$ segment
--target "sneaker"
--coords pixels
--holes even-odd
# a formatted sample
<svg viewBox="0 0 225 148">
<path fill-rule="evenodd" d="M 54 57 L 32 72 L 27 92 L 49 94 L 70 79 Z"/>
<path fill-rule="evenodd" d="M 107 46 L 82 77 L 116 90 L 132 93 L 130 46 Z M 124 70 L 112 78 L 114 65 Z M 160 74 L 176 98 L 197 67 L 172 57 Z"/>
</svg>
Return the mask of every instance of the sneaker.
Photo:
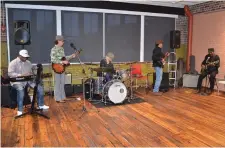
<svg viewBox="0 0 225 148">
<path fill-rule="evenodd" d="M 17 116 L 18 116 L 22 115 L 22 111 L 17 111 Z"/>
<path fill-rule="evenodd" d="M 160 96 L 162 95 L 162 92 L 153 92 L 153 95 Z"/>
<path fill-rule="evenodd" d="M 43 105 L 44 106 L 39 106 L 39 109 L 49 109 L 49 106 Z"/>
<path fill-rule="evenodd" d="M 59 103 L 66 103 L 66 101 L 62 100 L 58 101 L 55 102 Z"/>
</svg>

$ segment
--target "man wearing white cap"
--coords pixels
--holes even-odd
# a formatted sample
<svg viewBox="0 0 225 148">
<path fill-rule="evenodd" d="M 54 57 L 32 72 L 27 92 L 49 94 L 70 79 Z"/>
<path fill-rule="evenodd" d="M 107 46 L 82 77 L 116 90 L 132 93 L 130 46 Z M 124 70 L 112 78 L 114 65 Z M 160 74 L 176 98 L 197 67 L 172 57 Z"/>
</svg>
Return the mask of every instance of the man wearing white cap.
<svg viewBox="0 0 225 148">
<path fill-rule="evenodd" d="M 30 57 L 27 51 L 27 50 L 22 49 L 24 50 L 20 50 L 19 55 L 18 57 L 9 63 L 8 69 L 8 73 L 9 77 L 27 76 L 32 75 L 32 65 L 30 61 L 28 61 L 29 56 Z M 23 110 L 24 91 L 24 90 L 27 85 L 30 87 L 34 88 L 35 84 L 36 83 L 29 81 L 25 81 L 27 82 L 11 82 L 11 84 L 17 91 L 17 99 L 18 109 L 17 114 L 18 116 L 22 114 Z M 44 90 L 42 85 L 40 83 L 38 86 L 37 93 L 37 97 L 38 105 L 40 109 L 46 109 L 50 108 L 48 106 L 44 105 Z"/>
</svg>

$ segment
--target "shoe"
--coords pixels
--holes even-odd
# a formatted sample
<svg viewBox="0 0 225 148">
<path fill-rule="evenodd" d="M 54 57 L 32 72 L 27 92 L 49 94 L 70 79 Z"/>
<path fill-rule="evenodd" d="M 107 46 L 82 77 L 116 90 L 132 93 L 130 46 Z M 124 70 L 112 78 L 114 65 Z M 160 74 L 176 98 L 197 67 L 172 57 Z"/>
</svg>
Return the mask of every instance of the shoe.
<svg viewBox="0 0 225 148">
<path fill-rule="evenodd" d="M 17 111 L 17 116 L 18 116 L 22 115 L 22 111 Z"/>
<path fill-rule="evenodd" d="M 162 92 L 153 92 L 153 95 L 160 96 L 162 95 Z"/>
<path fill-rule="evenodd" d="M 196 94 L 200 94 L 202 92 L 199 90 L 197 90 L 193 93 Z"/>
<path fill-rule="evenodd" d="M 60 101 L 55 101 L 58 103 L 65 103 L 67 101 L 62 100 Z"/>
<path fill-rule="evenodd" d="M 49 106 L 43 105 L 44 106 L 39 106 L 39 109 L 49 109 Z"/>
<path fill-rule="evenodd" d="M 207 94 L 207 95 L 211 95 L 213 92 L 213 90 L 210 90 Z"/>
<path fill-rule="evenodd" d="M 71 98 L 64 98 L 66 99 L 62 99 L 65 101 L 71 101 Z"/>
</svg>

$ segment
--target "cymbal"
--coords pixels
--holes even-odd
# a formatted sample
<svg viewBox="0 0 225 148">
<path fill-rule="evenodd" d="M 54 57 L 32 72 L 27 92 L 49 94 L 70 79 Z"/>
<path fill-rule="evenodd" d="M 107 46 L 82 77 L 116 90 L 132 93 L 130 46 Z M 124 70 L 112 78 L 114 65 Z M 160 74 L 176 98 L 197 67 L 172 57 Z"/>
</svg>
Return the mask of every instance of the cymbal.
<svg viewBox="0 0 225 148">
<path fill-rule="evenodd" d="M 101 67 L 99 68 L 90 68 L 94 71 L 99 72 L 113 72 L 113 69 L 109 67 Z"/>
<path fill-rule="evenodd" d="M 98 65 L 100 64 L 92 63 L 83 63 L 86 65 Z"/>
<path fill-rule="evenodd" d="M 131 71 L 137 69 L 135 68 L 130 68 L 126 69 L 126 71 Z"/>
<path fill-rule="evenodd" d="M 131 64 L 138 63 L 138 61 L 134 61 L 132 62 L 128 62 L 124 64 Z"/>
</svg>

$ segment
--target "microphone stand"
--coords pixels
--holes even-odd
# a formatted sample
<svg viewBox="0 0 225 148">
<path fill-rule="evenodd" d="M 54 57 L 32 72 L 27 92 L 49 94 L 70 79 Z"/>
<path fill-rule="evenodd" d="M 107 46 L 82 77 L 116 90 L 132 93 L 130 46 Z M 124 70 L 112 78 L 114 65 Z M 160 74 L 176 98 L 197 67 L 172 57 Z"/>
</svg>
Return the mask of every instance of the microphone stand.
<svg viewBox="0 0 225 148">
<path fill-rule="evenodd" d="M 82 78 L 83 88 L 83 95 L 84 103 L 83 104 L 81 116 L 78 118 L 81 118 L 83 116 L 84 112 L 87 112 L 85 100 L 85 90 L 84 81 L 84 77 Z M 82 64 L 82 63 L 78 54 L 76 55 L 78 56 L 76 56 L 82 68 L 82 73 L 86 75 L 87 76 L 83 65 Z M 72 47 L 73 48 L 76 50 L 76 48 Z"/>
<path fill-rule="evenodd" d="M 78 118 L 81 118 L 83 116 L 84 112 L 87 112 L 85 100 L 85 91 L 84 80 L 84 76 L 82 80 L 83 86 L 83 95 L 84 103 L 83 104 L 81 116 Z M 82 73 L 86 75 L 87 76 L 86 72 L 85 71 L 84 66 L 83 66 L 79 56 L 77 53 L 77 56 L 76 56 L 82 68 Z M 77 50 L 75 46 L 71 43 L 70 46 L 75 50 Z M 90 91 L 91 93 L 91 90 Z"/>
<path fill-rule="evenodd" d="M 36 111 L 43 111 L 43 109 L 39 109 L 35 108 L 34 104 L 35 106 L 35 104 L 37 93 L 37 89 L 40 82 L 41 72 L 42 74 L 43 69 L 41 64 L 38 64 L 37 67 L 38 67 L 37 70 L 37 74 L 35 80 L 35 85 L 33 94 L 33 98 L 31 108 L 27 111 L 29 112 L 26 112 L 20 115 L 15 117 L 15 119 L 20 118 L 18 117 L 24 116 L 28 114 L 34 114 L 39 115 L 48 119 L 49 119 L 51 118 L 39 112 Z"/>
</svg>

